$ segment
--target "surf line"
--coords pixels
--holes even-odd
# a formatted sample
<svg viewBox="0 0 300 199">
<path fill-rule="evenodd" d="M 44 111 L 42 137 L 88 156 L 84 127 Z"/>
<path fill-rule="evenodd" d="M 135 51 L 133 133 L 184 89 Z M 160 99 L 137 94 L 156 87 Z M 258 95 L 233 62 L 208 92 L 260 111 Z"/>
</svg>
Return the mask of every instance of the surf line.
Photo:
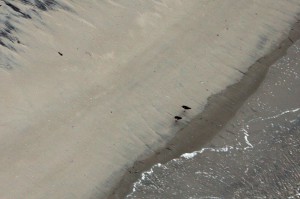
<svg viewBox="0 0 300 199">
<path fill-rule="evenodd" d="M 206 151 L 215 152 L 228 152 L 242 150 L 247 151 L 245 150 L 253 149 L 254 145 L 249 141 L 248 137 L 250 136 L 248 131 L 246 130 L 250 128 L 248 124 L 253 122 L 259 120 L 259 119 L 263 121 L 265 120 L 274 119 L 279 117 L 288 113 L 294 113 L 300 110 L 300 108 L 295 108 L 297 109 L 287 110 L 273 116 L 270 116 L 265 118 L 259 117 L 260 118 L 250 120 L 246 123 L 249 123 L 240 129 L 240 130 L 244 135 L 244 140 L 247 146 L 243 148 L 226 145 L 226 146 L 219 148 L 212 148 L 206 147 L 208 148 L 203 148 L 199 151 L 195 151 L 190 153 L 185 153 L 183 154 L 178 158 L 171 160 L 170 162 L 175 161 L 173 162 L 178 162 L 182 158 L 186 159 L 190 159 L 194 157 L 198 154 L 200 154 Z M 154 165 L 153 165 L 150 170 L 143 172 L 141 177 L 138 181 L 134 183 L 132 191 L 128 196 L 127 194 L 127 198 L 133 195 L 133 194 L 140 188 L 138 187 L 143 185 L 143 181 L 147 179 L 149 180 L 151 175 L 152 175 L 154 170 L 152 169 L 159 167 L 163 169 L 167 169 L 167 167 L 166 166 L 161 164 L 162 163 L 158 163 Z M 152 186 L 158 190 L 161 191 L 155 184 L 156 183 L 152 182 Z"/>
</svg>

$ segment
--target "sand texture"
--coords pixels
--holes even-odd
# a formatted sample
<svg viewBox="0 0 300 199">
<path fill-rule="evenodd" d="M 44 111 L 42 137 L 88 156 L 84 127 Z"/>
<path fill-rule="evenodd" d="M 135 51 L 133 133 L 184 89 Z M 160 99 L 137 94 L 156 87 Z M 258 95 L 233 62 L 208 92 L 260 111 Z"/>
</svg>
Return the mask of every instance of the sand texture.
<svg viewBox="0 0 300 199">
<path fill-rule="evenodd" d="M 208 97 L 223 90 L 228 86 L 238 81 L 255 61 L 277 47 L 280 42 L 287 36 L 300 8 L 300 1 L 269 0 L 187 1 L 174 0 L 148 1 L 116 1 L 112 0 L 98 1 L 53 1 L 55 5 L 24 3 L 28 1 L 1 1 L 0 68 L 0 198 L 104 198 L 132 163 L 139 157 L 148 155 L 171 139 L 175 133 L 186 126 L 190 120 L 203 111 Z M 181 105 L 189 105 L 193 110 L 183 115 Z M 174 123 L 174 115 L 182 115 L 184 120 Z"/>
</svg>

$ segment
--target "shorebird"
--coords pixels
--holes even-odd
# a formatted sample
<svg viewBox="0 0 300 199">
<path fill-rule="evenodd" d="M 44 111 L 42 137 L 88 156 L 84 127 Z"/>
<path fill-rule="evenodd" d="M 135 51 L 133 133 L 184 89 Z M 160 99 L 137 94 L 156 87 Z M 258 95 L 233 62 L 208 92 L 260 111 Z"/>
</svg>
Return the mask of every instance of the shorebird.
<svg viewBox="0 0 300 199">
<path fill-rule="evenodd" d="M 181 120 L 183 118 L 179 116 L 176 116 L 174 117 L 176 121 Z"/>
<path fill-rule="evenodd" d="M 186 110 L 192 109 L 191 108 L 185 105 L 182 105 L 182 108 Z"/>
</svg>

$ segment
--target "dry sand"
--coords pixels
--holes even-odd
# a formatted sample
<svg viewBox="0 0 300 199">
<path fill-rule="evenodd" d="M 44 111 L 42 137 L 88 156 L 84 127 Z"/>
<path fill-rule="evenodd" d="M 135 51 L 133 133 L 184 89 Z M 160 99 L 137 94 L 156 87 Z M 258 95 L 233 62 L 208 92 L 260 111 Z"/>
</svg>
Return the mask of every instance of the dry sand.
<svg viewBox="0 0 300 199">
<path fill-rule="evenodd" d="M 13 19 L 17 30 L 15 34 L 21 42 L 12 44 L 16 52 L 1 45 L 0 90 L 0 198 L 104 198 L 118 181 L 127 168 L 138 158 L 145 157 L 168 141 L 194 117 L 202 111 L 209 96 L 219 92 L 239 80 L 250 65 L 273 49 L 286 37 L 300 10 L 300 1 L 272 1 L 274 0 L 190 1 L 169 0 L 157 1 L 62 1 L 69 9 L 43 12 L 31 19 Z M 181 104 L 185 104 L 194 108 L 178 123 L 174 123 L 173 116 L 182 113 Z M 17 1 L 10 1 L 24 10 L 28 8 Z M 7 5 L 1 3 L 1 9 L 10 10 Z"/>
</svg>

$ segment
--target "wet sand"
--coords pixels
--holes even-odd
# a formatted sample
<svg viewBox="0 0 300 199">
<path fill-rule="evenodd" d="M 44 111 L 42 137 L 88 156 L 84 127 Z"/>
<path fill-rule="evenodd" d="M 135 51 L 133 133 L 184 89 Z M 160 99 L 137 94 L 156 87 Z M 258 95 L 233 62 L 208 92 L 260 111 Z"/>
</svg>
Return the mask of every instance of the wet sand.
<svg viewBox="0 0 300 199">
<path fill-rule="evenodd" d="M 213 147 L 230 145 L 238 137 L 237 132 L 227 127 L 241 126 L 236 119 L 243 120 L 247 114 L 255 112 L 260 109 L 259 104 L 254 104 L 250 107 L 245 108 L 244 103 L 253 99 L 253 95 L 248 101 L 249 97 L 254 94 L 259 96 L 264 94 L 265 91 L 256 91 L 258 87 L 262 87 L 260 84 L 264 81 L 273 81 L 268 79 L 264 80 L 270 66 L 280 59 L 286 54 L 288 48 L 296 42 L 300 37 L 300 24 L 299 20 L 291 29 L 289 36 L 281 43 L 277 49 L 268 55 L 260 59 L 253 65 L 249 69 L 245 74 L 241 81 L 229 87 L 220 93 L 213 96 L 208 99 L 208 103 L 203 112 L 190 122 L 187 127 L 178 132 L 174 138 L 164 147 L 156 151 L 155 155 L 148 158 L 138 160 L 128 171 L 123 177 L 122 181 L 117 186 L 112 193 L 109 198 L 123 198 L 132 191 L 135 182 L 137 182 L 143 172 L 149 170 L 153 165 L 157 165 L 157 163 L 164 164 L 180 156 L 180 155 L 198 150 L 206 146 Z M 172 197 L 169 195 L 160 194 L 156 189 L 155 191 L 142 193 L 142 191 L 138 193 L 132 198 L 161 198 Z M 232 161 L 222 157 L 217 158 L 216 155 L 209 155 L 198 160 L 200 165 L 205 167 L 204 159 L 214 159 L 208 163 L 211 165 L 220 165 L 224 161 Z M 228 195 L 219 195 L 220 191 L 211 184 L 208 191 L 212 195 L 218 195 L 222 198 L 229 198 L 233 197 L 232 192 L 234 191 L 234 187 Z M 285 94 L 283 92 L 275 97 L 281 98 L 280 103 L 288 107 L 292 104 L 284 100 Z M 176 172 L 182 172 L 184 171 L 172 171 L 165 175 L 159 172 L 155 174 L 158 181 L 153 180 L 159 185 L 160 175 L 167 176 L 174 172 L 177 176 Z M 178 194 L 181 196 L 172 196 L 174 198 L 188 198 L 189 188 L 184 194 Z M 244 161 L 242 156 L 234 156 L 234 162 Z M 256 143 L 267 138 L 263 136 L 256 135 Z M 298 92 L 291 99 L 296 105 L 300 106 L 297 102 Z M 264 100 L 264 101 L 271 104 L 270 100 L 274 100 L 274 96 Z M 166 179 L 161 179 L 166 183 L 171 183 L 171 177 Z M 272 155 L 268 152 L 259 155 L 262 157 Z M 189 167 L 197 163 L 186 163 L 185 167 Z M 199 198 L 206 192 L 197 192 Z M 255 197 L 255 192 L 253 189 L 253 194 L 246 197 L 251 197 Z M 267 195 L 272 195 L 270 190 L 266 190 Z M 185 183 L 184 181 L 174 185 L 178 186 Z M 242 194 L 234 197 L 244 197 L 246 196 Z M 194 188 L 197 189 L 197 182 L 195 182 Z M 297 84 L 293 87 L 297 91 Z M 290 167 L 296 167 L 296 165 L 290 165 Z M 236 175 L 237 178 L 244 177 Z M 206 182 L 202 184 L 211 183 L 212 182 Z M 165 190 L 161 192 L 170 192 Z M 161 189 L 167 188 L 162 186 Z M 271 152 L 276 154 L 276 151 Z M 296 177 L 299 174 L 295 173 Z M 282 67 L 286 67 L 284 64 Z M 268 112 L 263 114 L 269 114 Z M 249 161 L 255 161 L 250 159 Z"/>
</svg>

